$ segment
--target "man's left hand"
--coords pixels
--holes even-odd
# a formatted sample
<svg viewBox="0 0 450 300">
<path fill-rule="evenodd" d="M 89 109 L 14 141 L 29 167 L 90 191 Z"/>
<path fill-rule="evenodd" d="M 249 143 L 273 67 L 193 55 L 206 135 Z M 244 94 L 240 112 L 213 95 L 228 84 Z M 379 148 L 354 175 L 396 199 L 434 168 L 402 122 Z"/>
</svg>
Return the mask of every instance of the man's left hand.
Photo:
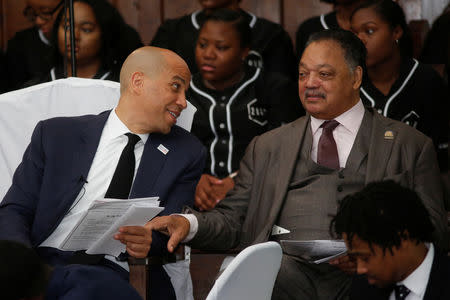
<svg viewBox="0 0 450 300">
<path fill-rule="evenodd" d="M 340 257 L 333 259 L 329 261 L 329 264 L 335 266 L 339 268 L 346 273 L 351 275 L 356 273 L 356 267 L 357 265 L 355 260 L 346 254 L 345 256 Z"/>
<path fill-rule="evenodd" d="M 152 240 L 152 230 L 145 226 L 125 226 L 119 228 L 119 233 L 115 234 L 114 239 L 118 240 L 126 246 L 126 250 L 128 253 L 130 255 L 137 258 L 143 258 L 147 257 L 150 247 Z"/>
</svg>

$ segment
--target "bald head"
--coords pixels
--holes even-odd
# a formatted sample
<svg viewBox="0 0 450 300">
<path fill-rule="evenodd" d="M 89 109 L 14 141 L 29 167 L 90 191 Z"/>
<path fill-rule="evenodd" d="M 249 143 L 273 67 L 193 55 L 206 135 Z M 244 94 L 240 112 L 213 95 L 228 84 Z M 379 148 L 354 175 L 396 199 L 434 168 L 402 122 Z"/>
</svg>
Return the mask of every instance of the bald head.
<svg viewBox="0 0 450 300">
<path fill-rule="evenodd" d="M 137 72 L 141 72 L 150 78 L 157 78 L 174 63 L 178 63 L 188 68 L 183 59 L 173 52 L 169 50 L 156 47 L 146 46 L 133 51 L 127 58 L 123 64 L 120 74 L 120 90 L 122 94 L 127 90 L 133 73 Z"/>
</svg>

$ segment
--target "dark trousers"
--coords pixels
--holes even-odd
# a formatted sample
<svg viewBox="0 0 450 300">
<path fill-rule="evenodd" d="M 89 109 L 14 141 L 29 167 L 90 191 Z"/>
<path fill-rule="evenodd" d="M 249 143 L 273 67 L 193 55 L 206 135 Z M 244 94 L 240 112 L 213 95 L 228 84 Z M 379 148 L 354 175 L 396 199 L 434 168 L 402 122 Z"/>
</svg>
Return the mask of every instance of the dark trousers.
<svg viewBox="0 0 450 300">
<path fill-rule="evenodd" d="M 283 254 L 280 270 L 277 277 L 272 295 L 272 299 L 279 300 L 286 300 L 290 299 L 301 300 L 330 300 L 334 299 L 341 300 L 348 299 L 349 291 L 351 283 L 351 277 L 337 268 L 326 263 L 317 265 L 308 263 L 294 256 Z"/>
</svg>

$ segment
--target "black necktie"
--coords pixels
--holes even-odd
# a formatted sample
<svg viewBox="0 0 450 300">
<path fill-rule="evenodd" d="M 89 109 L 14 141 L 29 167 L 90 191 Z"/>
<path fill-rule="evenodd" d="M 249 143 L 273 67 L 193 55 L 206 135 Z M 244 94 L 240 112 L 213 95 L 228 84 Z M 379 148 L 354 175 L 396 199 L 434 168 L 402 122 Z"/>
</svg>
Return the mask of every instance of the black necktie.
<svg viewBox="0 0 450 300">
<path fill-rule="evenodd" d="M 396 285 L 394 289 L 395 295 L 396 300 L 403 300 L 407 297 L 410 292 L 410 290 L 406 287 L 403 285 Z"/>
<path fill-rule="evenodd" d="M 110 184 L 106 193 L 105 198 L 127 199 L 129 195 L 134 175 L 135 165 L 135 160 L 134 149 L 136 144 L 140 139 L 140 137 L 136 135 L 131 133 L 127 133 L 128 140 L 127 144 L 123 150 L 118 163 Z"/>
<path fill-rule="evenodd" d="M 338 153 L 336 143 L 333 136 L 333 130 L 340 124 L 335 119 L 330 121 L 325 121 L 321 126 L 323 129 L 321 136 L 318 143 L 317 158 L 317 163 L 332 169 L 339 169 L 340 167 Z"/>
</svg>

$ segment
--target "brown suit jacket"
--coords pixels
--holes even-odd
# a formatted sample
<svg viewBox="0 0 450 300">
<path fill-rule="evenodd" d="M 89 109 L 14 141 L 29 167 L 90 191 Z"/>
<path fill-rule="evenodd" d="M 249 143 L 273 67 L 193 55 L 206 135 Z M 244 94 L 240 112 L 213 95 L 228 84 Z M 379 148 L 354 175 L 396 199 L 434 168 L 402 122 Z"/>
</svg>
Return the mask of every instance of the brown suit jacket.
<svg viewBox="0 0 450 300">
<path fill-rule="evenodd" d="M 283 205 L 290 180 L 296 165 L 302 168 L 302 161 L 297 162 L 298 152 L 305 138 L 312 135 L 307 129 L 310 119 L 308 115 L 293 122 L 254 138 L 248 147 L 242 160 L 234 189 L 212 211 L 203 213 L 192 211 L 197 217 L 199 224 L 198 232 L 190 243 L 195 248 L 224 249 L 256 243 L 267 241 Z M 359 150 L 368 154 L 365 183 L 387 179 L 392 179 L 415 190 L 419 195 L 428 209 L 436 229 L 435 236 L 435 245 L 442 248 L 448 248 L 448 239 L 446 215 L 443 202 L 443 197 L 435 151 L 431 139 L 406 124 L 383 117 L 371 109 L 367 109 L 358 135 L 367 133 L 364 123 L 371 124 L 370 144 Z"/>
</svg>

